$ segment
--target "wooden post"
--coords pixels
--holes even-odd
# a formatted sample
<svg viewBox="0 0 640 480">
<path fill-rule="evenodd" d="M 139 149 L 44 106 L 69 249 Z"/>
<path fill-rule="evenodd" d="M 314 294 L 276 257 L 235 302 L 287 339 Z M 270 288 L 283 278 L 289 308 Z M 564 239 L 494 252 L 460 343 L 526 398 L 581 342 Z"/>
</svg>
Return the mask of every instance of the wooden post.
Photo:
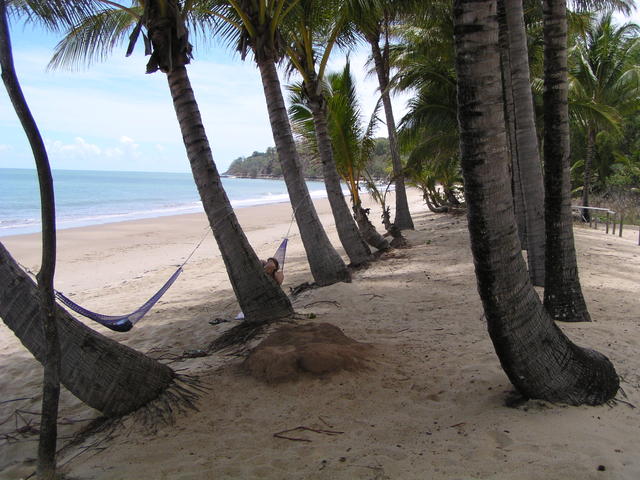
<svg viewBox="0 0 640 480">
<path fill-rule="evenodd" d="M 594 223 L 594 227 L 597 231 L 598 227 L 598 217 L 595 217 Z"/>
<path fill-rule="evenodd" d="M 621 211 L 620 216 L 619 233 L 619 237 L 622 237 L 623 231 L 623 214 Z"/>
<path fill-rule="evenodd" d="M 606 229 L 605 233 L 608 234 L 609 232 L 609 223 L 610 213 L 608 210 L 606 213 Z"/>
</svg>

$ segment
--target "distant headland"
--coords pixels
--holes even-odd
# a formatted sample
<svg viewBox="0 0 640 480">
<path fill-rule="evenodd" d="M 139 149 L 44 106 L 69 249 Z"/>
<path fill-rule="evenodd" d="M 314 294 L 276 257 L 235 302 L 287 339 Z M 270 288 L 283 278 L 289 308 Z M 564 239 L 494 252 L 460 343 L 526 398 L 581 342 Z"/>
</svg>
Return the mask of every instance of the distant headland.
<svg viewBox="0 0 640 480">
<path fill-rule="evenodd" d="M 282 171 L 275 147 L 268 147 L 265 152 L 254 151 L 250 156 L 236 158 L 221 176 L 226 177 L 272 179 L 282 179 Z M 383 178 L 386 174 L 385 170 L 389 160 L 389 143 L 387 138 L 376 138 L 373 159 L 368 166 L 369 173 L 375 178 Z M 318 158 L 305 144 L 298 144 L 298 151 L 302 165 L 304 177 L 309 180 L 323 181 L 322 167 Z"/>
</svg>

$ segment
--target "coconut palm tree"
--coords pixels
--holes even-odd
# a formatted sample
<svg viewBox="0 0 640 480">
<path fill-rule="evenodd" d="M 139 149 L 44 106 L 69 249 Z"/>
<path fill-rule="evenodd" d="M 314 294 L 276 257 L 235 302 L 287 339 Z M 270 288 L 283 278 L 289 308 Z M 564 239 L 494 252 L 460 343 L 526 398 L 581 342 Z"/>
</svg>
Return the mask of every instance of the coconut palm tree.
<svg viewBox="0 0 640 480">
<path fill-rule="evenodd" d="M 504 20 L 501 25 L 505 31 L 504 37 L 506 46 L 501 63 L 503 71 L 504 87 L 510 91 L 504 93 L 512 100 L 506 104 L 507 108 L 506 116 L 510 129 L 510 149 L 513 168 L 513 183 L 521 215 L 519 225 L 523 246 L 526 246 L 529 271 L 534 285 L 544 286 L 545 241 L 544 218 L 544 188 L 535 121 L 535 115 L 530 76 L 530 71 L 522 0 L 510 1 L 501 0 L 499 4 L 504 4 Z"/>
<path fill-rule="evenodd" d="M 327 74 L 323 87 L 323 97 L 326 101 L 327 113 L 327 129 L 331 142 L 332 154 L 339 174 L 349 189 L 355 218 L 362 235 L 370 245 L 380 250 L 389 249 L 389 242 L 378 233 L 369 220 L 360 198 L 360 188 L 366 176 L 366 167 L 370 160 L 374 149 L 373 131 L 377 120 L 377 109 L 373 113 L 367 127 L 363 127 L 361 111 L 358 103 L 354 80 L 350 72 L 350 64 L 348 60 L 342 72 Z M 315 132 L 315 119 L 307 96 L 302 89 L 302 85 L 291 85 L 291 106 L 289 111 L 295 130 L 311 145 L 314 150 L 318 150 Z"/>
<path fill-rule="evenodd" d="M 60 388 L 60 348 L 57 325 L 55 319 L 55 307 L 54 280 L 56 255 L 55 201 L 52 174 L 45 146 L 35 121 L 24 96 L 15 71 L 5 1 L 0 0 L 0 64 L 2 68 L 2 78 L 12 103 L 30 143 L 36 165 L 40 188 L 42 236 L 42 256 L 41 267 L 37 277 L 42 312 L 41 323 L 43 327 L 46 351 L 43 361 L 44 368 L 41 425 L 39 441 L 37 470 L 39 478 L 53 478 L 56 470 L 56 449 L 58 408 Z"/>
<path fill-rule="evenodd" d="M 407 24 L 400 31 L 401 42 L 392 52 L 393 65 L 398 71 L 393 80 L 394 87 L 400 91 L 416 90 L 415 96 L 407 103 L 408 111 L 399 123 L 399 142 L 403 152 L 407 155 L 407 176 L 411 184 L 421 189 L 428 207 L 436 213 L 461 206 L 454 192 L 460 184 L 456 89 L 456 81 L 454 67 L 453 28 L 449 6 L 441 5 L 438 11 L 432 5 L 430 14 Z M 442 190 L 442 194 L 438 191 L 436 183 Z"/>
<path fill-rule="evenodd" d="M 131 32 L 131 38 L 128 53 L 132 52 L 134 43 L 142 30 L 146 30 L 145 43 L 150 59 L 147 65 L 147 73 L 153 73 L 159 70 L 166 74 L 169 87 L 188 158 L 197 188 L 237 299 L 248 322 L 259 322 L 290 315 L 293 311 L 290 301 L 278 285 L 263 272 L 263 267 L 241 228 L 221 182 L 186 68 L 191 58 L 191 51 L 186 24 L 187 12 L 183 12 L 177 0 L 145 0 L 140 7 L 124 8 L 118 5 L 109 5 L 85 17 L 75 25 L 58 45 L 52 61 L 53 66 L 67 65 L 103 56 L 109 52 Z"/>
<path fill-rule="evenodd" d="M 307 0 L 300 3 L 299 13 L 290 26 L 291 39 L 286 51 L 292 70 L 297 71 L 303 79 L 301 92 L 306 96 L 306 103 L 312 114 L 316 139 L 317 152 L 320 160 L 329 201 L 336 224 L 336 229 L 344 249 L 353 265 L 359 265 L 367 262 L 371 257 L 371 252 L 360 233 L 345 201 L 340 180 L 340 176 L 337 172 L 327 125 L 327 106 L 322 87 L 329 57 L 346 26 L 344 3 L 340 1 L 326 1 L 322 2 Z"/>
<path fill-rule="evenodd" d="M 637 110 L 640 90 L 640 67 L 634 63 L 634 52 L 638 50 L 640 43 L 638 36 L 639 29 L 637 25 L 628 23 L 617 27 L 612 20 L 610 12 L 591 23 L 584 36 L 579 36 L 569 58 L 570 70 L 570 82 L 569 91 L 570 111 L 586 140 L 583 174 L 582 206 L 589 206 L 589 196 L 591 188 L 591 181 L 597 138 L 600 131 L 619 136 L 622 132 L 622 119 L 627 115 Z M 584 209 L 583 216 L 587 222 L 590 216 L 589 210 Z"/>
<path fill-rule="evenodd" d="M 531 283 L 524 260 L 520 253 L 520 243 L 517 235 L 510 182 L 498 45 L 498 30 L 496 0 L 454 0 L 454 12 L 461 156 L 467 204 L 469 229 L 479 291 L 483 304 L 490 335 L 502 366 L 512 383 L 524 397 L 573 404 L 600 404 L 614 397 L 619 387 L 619 381 L 612 363 L 600 353 L 576 346 L 563 334 L 543 307 Z"/>
<path fill-rule="evenodd" d="M 579 280 L 572 226 L 571 209 L 569 118 L 568 107 L 567 50 L 567 7 L 566 0 L 544 0 L 543 6 L 544 68 L 544 137 L 545 223 L 546 236 L 545 249 L 545 281 L 544 304 L 553 319 L 567 321 L 591 321 L 585 302 Z M 576 3 L 579 8 L 586 9 L 593 6 L 611 6 L 619 10 L 629 12 L 629 2 L 622 0 L 581 0 Z"/>
<path fill-rule="evenodd" d="M 0 243 L 0 317 L 38 361 L 45 362 L 52 344 L 49 329 L 43 328 L 43 317 L 54 319 L 59 333 L 61 352 L 59 377 L 62 384 L 80 399 L 109 417 L 127 414 L 156 399 L 169 388 L 180 391 L 179 379 L 170 368 L 99 334 L 78 322 L 62 309 L 51 302 L 52 285 L 48 282 L 53 273 L 53 255 L 47 254 L 47 250 L 53 250 L 56 235 L 51 224 L 55 214 L 50 182 L 45 178 L 44 202 L 49 212 L 44 217 L 44 236 L 48 244 L 44 249 L 43 267 L 38 277 L 39 285 L 47 277 L 46 288 L 39 288 L 22 270 L 4 247 Z M 68 2 L 52 0 L 48 2 L 16 2 L 11 5 L 14 14 L 38 20 L 53 29 L 70 24 L 89 14 L 94 5 L 90 2 L 77 1 L 72 6 Z M 10 95 L 22 120 L 26 118 L 28 138 L 33 142 L 39 164 L 45 171 L 43 177 L 49 177 L 45 152 L 26 109 L 26 105 L 16 89 L 18 85 L 10 62 L 11 55 L 6 21 L 1 21 L 0 28 L 3 79 L 9 86 Z M 186 392 L 185 400 L 194 398 Z"/>
<path fill-rule="evenodd" d="M 318 285 L 328 285 L 342 281 L 350 281 L 350 274 L 345 264 L 330 242 L 321 224 L 305 183 L 282 92 L 276 64 L 282 60 L 285 47 L 289 42 L 284 29 L 287 25 L 295 25 L 294 16 L 300 13 L 298 1 L 282 0 L 269 1 L 265 0 L 213 0 L 209 6 L 215 29 L 215 34 L 224 37 L 230 44 L 235 44 L 243 60 L 251 52 L 260 72 L 274 140 L 276 148 L 302 240 L 313 277 Z"/>
<path fill-rule="evenodd" d="M 394 221 L 395 226 L 400 229 L 413 229 L 414 227 L 409 209 L 404 182 L 404 173 L 398 145 L 396 127 L 390 95 L 391 77 L 391 66 L 390 55 L 391 45 L 390 41 L 392 25 L 395 21 L 398 14 L 403 11 L 410 11 L 415 2 L 400 0 L 382 0 L 375 2 L 349 2 L 350 16 L 351 20 L 369 45 L 377 74 L 387 127 L 394 177 L 396 200 L 396 213 Z M 419 2 L 420 7 L 424 8 L 423 3 Z"/>
<path fill-rule="evenodd" d="M 544 13 L 545 43 L 544 102 L 544 150 L 546 242 L 545 253 L 546 257 L 544 305 L 553 319 L 567 321 L 590 321 L 590 316 L 586 306 L 579 280 L 573 234 L 571 212 L 569 156 L 569 119 L 567 103 L 568 99 L 566 32 L 566 0 L 546 0 Z"/>
</svg>

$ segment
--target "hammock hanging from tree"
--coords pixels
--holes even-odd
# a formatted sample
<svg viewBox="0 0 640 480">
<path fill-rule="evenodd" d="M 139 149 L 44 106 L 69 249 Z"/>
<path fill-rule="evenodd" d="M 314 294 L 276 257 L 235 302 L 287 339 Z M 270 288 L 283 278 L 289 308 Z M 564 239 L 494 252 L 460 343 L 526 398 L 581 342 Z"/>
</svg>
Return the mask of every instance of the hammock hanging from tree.
<svg viewBox="0 0 640 480">
<path fill-rule="evenodd" d="M 178 268 L 161 288 L 148 300 L 139 308 L 130 314 L 119 316 L 104 315 L 88 310 L 74 302 L 59 291 L 55 291 L 56 297 L 71 310 L 104 326 L 112 330 L 119 332 L 126 332 L 132 329 L 135 324 L 155 305 L 176 280 L 182 271 L 184 266 L 204 240 L 204 236 L 189 256 Z M 281 270 L 284 264 L 288 239 L 285 237 L 273 256 L 279 263 Z"/>
<path fill-rule="evenodd" d="M 95 321 L 112 330 L 120 332 L 127 332 L 155 305 L 175 281 L 183 270 L 182 265 L 176 271 L 161 288 L 161 289 L 139 308 L 133 312 L 127 315 L 117 316 L 105 315 L 93 312 L 77 304 L 60 292 L 56 291 L 56 296 L 62 303 L 75 312 L 85 317 Z"/>
<path fill-rule="evenodd" d="M 273 258 L 277 260 L 279 267 L 280 270 L 283 270 L 285 261 L 286 251 L 287 246 L 288 238 L 284 238 L 281 244 L 276 251 L 272 257 Z"/>
</svg>

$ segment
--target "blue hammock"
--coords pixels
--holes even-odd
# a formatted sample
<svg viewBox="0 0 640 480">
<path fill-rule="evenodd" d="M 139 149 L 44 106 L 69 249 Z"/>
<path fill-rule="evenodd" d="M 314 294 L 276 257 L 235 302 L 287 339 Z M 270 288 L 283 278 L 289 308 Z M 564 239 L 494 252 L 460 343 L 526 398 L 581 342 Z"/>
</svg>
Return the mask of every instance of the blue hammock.
<svg viewBox="0 0 640 480">
<path fill-rule="evenodd" d="M 120 332 L 126 332 L 132 329 L 136 322 L 140 320 L 160 299 L 175 281 L 183 270 L 183 266 L 180 266 L 176 271 L 160 289 L 160 290 L 139 308 L 130 314 L 119 316 L 104 315 L 90 311 L 77 304 L 60 292 L 56 291 L 56 296 L 62 303 L 75 312 L 97 322 L 106 327 L 112 330 Z"/>
<path fill-rule="evenodd" d="M 283 270 L 285 261 L 286 251 L 288 240 L 288 238 L 284 238 L 281 244 L 276 251 L 272 258 L 276 259 L 278 262 L 280 271 L 281 270 Z"/>
<path fill-rule="evenodd" d="M 132 329 L 135 324 L 155 305 L 175 281 L 183 270 L 183 267 L 193 253 L 192 253 L 159 290 L 146 302 L 139 308 L 130 314 L 119 316 L 104 315 L 88 310 L 74 302 L 59 291 L 55 291 L 56 297 L 71 310 L 104 326 L 114 331 L 121 332 L 126 332 Z M 278 261 L 281 270 L 283 269 L 285 258 L 288 239 L 285 238 L 273 256 Z"/>
</svg>

